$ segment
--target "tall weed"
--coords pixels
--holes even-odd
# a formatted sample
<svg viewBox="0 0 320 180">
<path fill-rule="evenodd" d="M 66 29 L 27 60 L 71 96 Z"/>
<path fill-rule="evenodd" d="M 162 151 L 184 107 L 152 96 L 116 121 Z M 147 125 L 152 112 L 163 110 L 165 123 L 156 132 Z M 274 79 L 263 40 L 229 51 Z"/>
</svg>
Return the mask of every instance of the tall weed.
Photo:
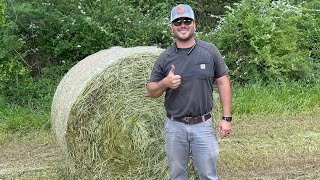
<svg viewBox="0 0 320 180">
<path fill-rule="evenodd" d="M 281 118 L 290 118 L 309 115 L 315 115 L 320 113 L 320 84 L 310 85 L 304 83 L 290 82 L 276 82 L 265 84 L 260 82 L 255 84 L 242 86 L 244 85 L 234 84 L 233 87 L 233 111 L 235 116 L 239 116 L 237 117 L 244 120 L 248 118 L 267 119 L 273 119 L 274 117 Z"/>
</svg>

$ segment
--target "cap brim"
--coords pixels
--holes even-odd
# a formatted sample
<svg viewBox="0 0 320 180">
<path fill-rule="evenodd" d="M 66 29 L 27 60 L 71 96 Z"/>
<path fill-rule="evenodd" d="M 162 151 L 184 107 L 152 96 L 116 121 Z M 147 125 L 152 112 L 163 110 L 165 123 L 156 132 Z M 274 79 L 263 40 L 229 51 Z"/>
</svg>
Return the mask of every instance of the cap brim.
<svg viewBox="0 0 320 180">
<path fill-rule="evenodd" d="M 171 21 L 172 22 L 177 19 L 182 17 L 189 18 L 193 20 L 195 19 L 189 14 L 178 14 L 180 15 L 176 15 Z"/>
</svg>

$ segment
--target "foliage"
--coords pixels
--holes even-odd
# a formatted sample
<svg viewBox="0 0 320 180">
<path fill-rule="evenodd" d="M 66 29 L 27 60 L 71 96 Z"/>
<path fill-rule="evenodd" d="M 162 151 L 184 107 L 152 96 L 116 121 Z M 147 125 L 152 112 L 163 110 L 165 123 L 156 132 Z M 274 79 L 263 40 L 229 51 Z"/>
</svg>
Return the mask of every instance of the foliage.
<svg viewBox="0 0 320 180">
<path fill-rule="evenodd" d="M 0 36 L 0 86 L 1 96 L 8 97 L 6 93 L 16 86 L 22 85 L 27 85 L 31 80 L 29 76 L 30 72 L 29 67 L 24 65 L 24 61 L 25 55 L 23 48 L 25 42 L 17 32 L 19 28 L 15 22 L 10 21 L 6 23 L 1 27 Z"/>
<path fill-rule="evenodd" d="M 1 37 L 0 63 L 1 73 L 0 72 L 2 95 L 8 98 L 8 102 L 12 103 L 13 98 L 17 100 L 16 102 L 21 104 L 29 95 L 42 94 L 41 90 L 35 88 L 36 78 L 43 76 L 45 67 L 58 66 L 63 67 L 54 69 L 57 74 L 63 74 L 67 72 L 69 68 L 82 59 L 91 54 L 100 50 L 108 48 L 112 46 L 137 46 L 146 45 L 167 46 L 172 43 L 171 36 L 168 26 L 168 18 L 162 18 L 166 16 L 155 16 L 157 13 L 163 15 L 168 12 L 167 6 L 162 6 L 162 3 L 152 7 L 152 11 L 143 13 L 129 5 L 116 0 L 110 1 L 75 1 L 71 2 L 67 1 L 59 1 L 27 2 L 23 0 L 10 0 L 6 2 L 8 8 L 6 12 L 7 22 L 0 33 Z M 30 75 L 33 75 L 35 79 L 31 79 Z M 53 79 L 60 79 L 59 75 Z M 8 86 L 9 90 L 5 90 Z"/>
<path fill-rule="evenodd" d="M 197 25 L 197 31 L 202 31 L 208 28 L 213 29 L 216 27 L 219 21 L 221 16 L 225 15 L 225 11 L 224 6 L 232 5 L 234 3 L 240 2 L 240 0 L 223 0 L 225 1 L 217 0 L 196 0 L 198 1 L 191 0 L 187 0 L 183 2 L 192 6 L 195 13 Z"/>
<path fill-rule="evenodd" d="M 47 130 L 51 128 L 50 118 L 51 104 L 53 95 L 56 88 L 62 76 L 56 73 L 60 71 L 64 67 L 56 66 L 49 68 L 45 68 L 43 69 L 45 76 L 34 78 L 21 78 L 17 84 L 9 84 L 6 88 L 2 90 L 0 97 L 0 131 L 10 131 L 14 132 L 19 131 L 29 131 L 33 129 L 43 129 Z"/>
<path fill-rule="evenodd" d="M 300 5 L 293 5 L 286 1 L 273 1 L 265 0 L 259 1 L 255 0 L 253 1 L 245 0 L 240 4 L 235 4 L 235 8 L 228 7 L 229 11 L 226 17 L 221 20 L 221 23 L 214 32 L 201 34 L 203 37 L 216 43 L 226 57 L 226 61 L 229 67 L 232 71 L 231 74 L 232 78 L 239 82 L 262 81 L 302 80 L 308 82 L 316 81 L 319 76 L 319 35 L 320 31 L 317 25 L 319 22 L 319 11 Z"/>
<path fill-rule="evenodd" d="M 310 16 L 309 17 L 311 18 L 306 18 L 302 20 L 300 27 L 304 30 L 305 34 L 303 35 L 306 37 L 301 37 L 301 42 L 303 42 L 303 48 L 309 49 L 310 57 L 314 59 L 314 61 L 318 62 L 319 64 L 320 56 L 320 35 L 319 37 L 320 31 L 319 27 L 320 21 L 320 17 L 319 19 L 320 13 L 320 1 L 316 0 L 311 1 L 311 2 L 302 4 L 305 11 L 305 13 L 309 14 Z"/>
<path fill-rule="evenodd" d="M 21 40 L 25 42 L 25 48 L 21 51 L 16 51 L 21 54 L 24 53 L 26 62 L 31 65 L 35 74 L 41 74 L 41 68 L 53 65 L 60 65 L 66 63 L 72 65 L 87 56 L 102 49 L 108 48 L 112 46 L 119 46 L 128 47 L 132 46 L 153 45 L 164 47 L 168 47 L 173 42 L 169 25 L 169 16 L 171 8 L 176 3 L 168 0 L 160 2 L 153 0 L 144 1 L 136 0 L 120 0 L 102 1 L 98 0 L 92 1 L 62 1 L 52 0 L 36 2 L 28 2 L 24 0 L 6 0 L 8 8 L 7 13 L 7 20 L 15 24 L 18 28 L 11 35 L 20 36 Z M 204 14 L 200 21 L 204 22 L 206 15 L 211 18 L 212 14 L 207 13 L 215 8 L 209 9 L 210 2 L 201 3 L 203 1 L 185 1 L 193 6 L 197 14 Z M 220 4 L 216 8 L 221 7 L 223 3 L 218 1 L 214 3 Z M 205 9 L 203 4 L 208 4 Z"/>
<path fill-rule="evenodd" d="M 14 18 L 16 19 L 13 21 L 8 21 L 1 30 L 0 42 L 0 95 L 10 104 L 26 105 L 30 102 L 43 100 L 43 97 L 46 97 L 45 101 L 52 98 L 47 96 L 52 94 L 54 87 L 57 83 L 56 81 L 60 79 L 63 71 L 65 72 L 70 68 L 70 64 L 67 69 L 63 64 L 57 68 L 57 66 L 47 67 L 42 68 L 43 75 L 41 76 L 32 77 L 32 70 L 39 70 L 38 63 L 41 58 L 41 46 L 37 47 L 33 44 L 42 42 L 37 42 L 37 38 L 41 35 L 37 31 L 37 25 L 26 23 L 26 19 L 31 19 L 36 20 L 36 15 L 41 10 L 33 9 L 31 5 L 23 2 L 21 5 L 16 7 L 14 12 L 17 14 L 9 14 L 7 19 Z M 26 13 L 32 17 L 25 18 L 22 15 Z M 46 78 L 51 74 L 54 72 L 55 76 L 50 76 L 51 79 Z M 47 59 L 43 58 L 44 60 L 40 63 L 43 63 Z M 19 18 L 21 14 L 21 18 Z"/>
<path fill-rule="evenodd" d="M 0 27 L 5 23 L 5 19 L 4 15 L 5 7 L 3 3 L 1 1 L 0 3 Z"/>
<path fill-rule="evenodd" d="M 51 0 L 30 1 L 22 0 L 7 0 L 0 3 L 0 24 L 6 22 L 0 26 L 0 97 L 9 105 L 22 105 L 28 107 L 31 103 L 35 107 L 43 108 L 40 104 L 45 101 L 50 102 L 56 86 L 62 77 L 73 65 L 92 53 L 114 46 L 128 47 L 133 46 L 152 45 L 166 48 L 174 41 L 169 26 L 170 9 L 179 1 L 166 0 L 162 1 L 150 0 L 114 0 L 106 1 L 94 0 L 90 1 L 84 0 L 65 1 Z M 305 1 L 301 0 L 275 1 L 251 1 L 245 0 L 240 4 L 235 4 L 232 8 L 228 6 L 228 13 L 215 30 L 217 20 L 225 13 L 223 7 L 239 1 L 233 0 L 222 1 L 216 0 L 199 0 L 195 1 L 187 0 L 183 2 L 190 4 L 196 12 L 198 37 L 216 43 L 223 54 L 231 71 L 232 79 L 239 82 L 286 80 L 301 80 L 307 82 L 313 82 L 319 76 L 320 42 L 319 30 L 317 26 L 320 22 L 319 14 L 320 4 L 319 0 Z"/>
<path fill-rule="evenodd" d="M 143 45 L 154 45 L 161 46 L 168 45 L 162 43 L 171 43 L 170 38 L 170 32 L 168 27 L 163 27 L 167 20 L 160 16 L 155 17 L 150 13 L 143 13 L 129 5 L 120 1 L 115 0 L 107 1 L 75 1 L 71 3 L 68 1 L 55 1 L 53 0 L 48 3 L 42 3 L 41 8 L 47 9 L 51 23 L 45 23 L 39 29 L 39 31 L 44 31 L 43 34 L 49 34 L 48 42 L 36 43 L 47 51 L 45 52 L 52 56 L 61 64 L 65 62 L 77 62 L 85 57 L 98 51 L 113 46 L 121 46 L 125 47 Z M 155 12 L 167 12 L 160 6 L 153 6 Z M 42 18 L 47 18 L 43 14 Z M 48 24 L 52 24 L 47 29 Z M 43 40 L 46 38 L 38 38 Z"/>
<path fill-rule="evenodd" d="M 86 57 L 100 50 L 115 46 L 129 47 L 134 46 L 159 46 L 165 48 L 172 44 L 173 40 L 169 26 L 169 19 L 171 7 L 178 2 L 166 0 L 161 2 L 153 0 L 142 1 L 138 0 L 83 1 L 79 0 L 73 1 L 42 0 L 37 2 L 21 0 L 5 0 L 6 10 L 6 23 L 0 33 L 1 35 L 0 65 L 1 71 L 0 75 L 1 79 L 0 88 L 3 90 L 2 95 L 7 98 L 8 102 L 13 103 L 24 104 L 27 99 L 43 92 L 32 87 L 38 80 L 36 79 L 46 74 L 43 68 L 61 66 L 63 68 L 55 68 L 54 73 L 61 75 L 65 74 L 74 64 Z M 185 1 L 193 6 L 195 11 L 202 18 L 199 18 L 199 27 L 203 24 L 209 25 L 215 23 L 204 23 L 214 19 L 206 19 L 206 15 L 211 18 L 210 12 L 217 12 L 223 3 L 215 1 L 220 6 L 208 6 L 209 2 L 202 3 L 202 1 Z"/>
</svg>

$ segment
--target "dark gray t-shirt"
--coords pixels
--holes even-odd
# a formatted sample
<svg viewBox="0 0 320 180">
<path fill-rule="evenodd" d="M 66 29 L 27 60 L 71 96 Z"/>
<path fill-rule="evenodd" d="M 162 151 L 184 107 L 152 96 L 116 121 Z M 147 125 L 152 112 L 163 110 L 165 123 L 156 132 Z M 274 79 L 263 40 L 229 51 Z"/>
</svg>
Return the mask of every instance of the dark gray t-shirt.
<svg viewBox="0 0 320 180">
<path fill-rule="evenodd" d="M 160 54 L 154 65 L 149 82 L 159 82 L 168 75 L 172 64 L 175 66 L 175 75 L 181 75 L 181 83 L 179 87 L 175 89 L 167 88 L 165 96 L 165 103 L 164 103 L 167 113 L 177 118 L 184 117 L 194 117 L 203 115 L 211 111 L 213 104 L 213 84 L 215 79 L 223 76 L 228 73 L 228 69 L 218 49 L 212 44 L 200 40 L 196 40 L 196 45 L 191 48 L 185 49 L 178 49 L 175 44 Z"/>
</svg>

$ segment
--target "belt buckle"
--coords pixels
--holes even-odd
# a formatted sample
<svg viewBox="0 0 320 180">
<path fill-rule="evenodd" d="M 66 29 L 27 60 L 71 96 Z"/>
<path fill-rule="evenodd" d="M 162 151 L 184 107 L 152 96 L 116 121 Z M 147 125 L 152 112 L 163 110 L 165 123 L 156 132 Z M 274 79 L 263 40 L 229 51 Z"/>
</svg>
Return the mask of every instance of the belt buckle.
<svg viewBox="0 0 320 180">
<path fill-rule="evenodd" d="M 189 120 L 195 118 L 193 117 L 185 117 L 184 119 L 188 121 Z"/>
<path fill-rule="evenodd" d="M 196 120 L 196 117 L 185 117 L 184 120 L 185 118 L 185 123 L 188 124 L 198 124 L 193 121 Z"/>
</svg>

